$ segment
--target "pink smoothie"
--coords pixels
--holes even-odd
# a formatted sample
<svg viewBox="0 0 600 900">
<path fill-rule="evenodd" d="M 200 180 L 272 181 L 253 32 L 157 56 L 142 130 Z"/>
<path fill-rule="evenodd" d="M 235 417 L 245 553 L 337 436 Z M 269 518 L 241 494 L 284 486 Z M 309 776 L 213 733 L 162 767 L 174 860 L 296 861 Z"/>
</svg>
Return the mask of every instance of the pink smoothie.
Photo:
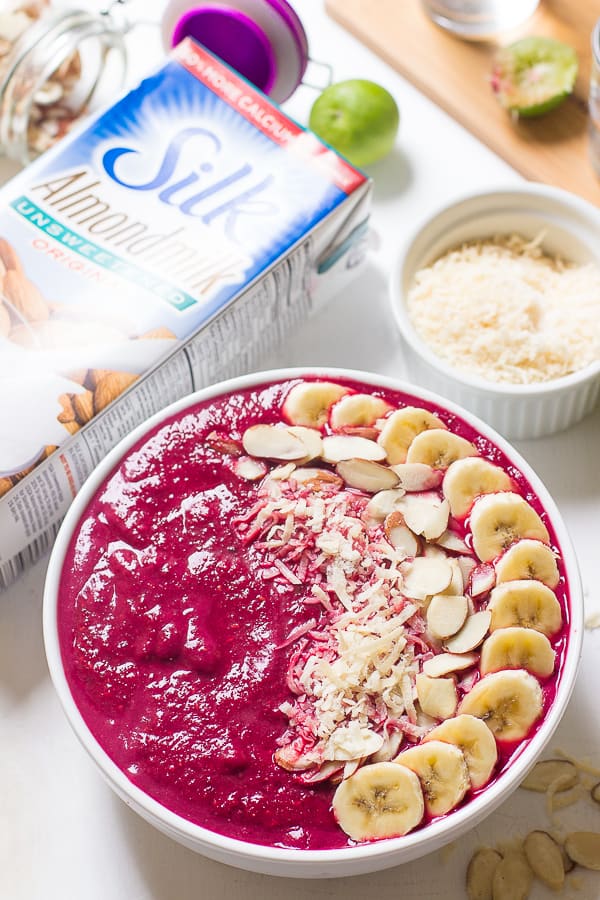
<svg viewBox="0 0 600 900">
<path fill-rule="evenodd" d="M 263 579 L 259 552 L 242 537 L 236 523 L 255 503 L 260 482 L 244 481 L 234 473 L 228 441 L 238 442 L 249 425 L 280 422 L 282 401 L 293 382 L 282 382 L 247 390 L 199 404 L 157 426 L 133 447 L 96 492 L 74 533 L 63 567 L 58 612 L 59 636 L 65 671 L 75 702 L 97 742 L 135 785 L 174 812 L 213 831 L 254 843 L 300 849 L 338 848 L 354 844 L 336 824 L 331 808 L 334 784 L 306 784 L 274 762 L 273 755 L 287 722 L 279 707 L 293 698 L 285 678 L 294 645 L 285 643 L 289 634 L 315 615 L 315 607 L 304 604 L 310 586 Z M 512 466 L 501 451 L 459 419 L 413 397 L 352 382 L 340 382 L 355 390 L 375 393 L 396 406 L 417 405 L 432 409 L 453 431 L 474 442 L 482 454 L 510 472 L 518 489 L 543 517 L 555 549 L 560 551 L 547 516 L 524 476 Z M 568 595 L 560 559 L 561 582 L 556 592 L 563 609 L 564 630 L 552 641 L 558 658 L 556 674 L 542 685 L 546 709 L 552 703 L 567 641 Z M 501 749 L 497 777 L 527 742 Z"/>
</svg>

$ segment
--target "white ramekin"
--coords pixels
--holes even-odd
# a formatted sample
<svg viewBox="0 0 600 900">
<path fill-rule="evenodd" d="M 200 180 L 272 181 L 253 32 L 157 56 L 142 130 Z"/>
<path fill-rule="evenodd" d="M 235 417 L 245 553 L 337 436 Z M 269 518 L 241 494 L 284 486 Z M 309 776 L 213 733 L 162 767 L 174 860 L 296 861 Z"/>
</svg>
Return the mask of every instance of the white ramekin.
<svg viewBox="0 0 600 900">
<path fill-rule="evenodd" d="M 507 442 L 477 418 L 438 396 L 404 382 L 355 370 L 306 368 L 276 370 L 243 376 L 211 386 L 174 403 L 149 419 L 120 442 L 95 469 L 77 495 L 58 534 L 49 564 L 44 593 L 43 623 L 45 647 L 51 677 L 68 720 L 77 737 L 107 782 L 125 803 L 158 829 L 185 846 L 220 862 L 248 870 L 272 875 L 309 878 L 337 877 L 367 873 L 395 866 L 427 854 L 456 839 L 488 815 L 516 789 L 553 735 L 563 715 L 575 682 L 581 654 L 583 634 L 583 595 L 575 553 L 560 514 L 548 491 L 526 462 Z M 560 546 L 570 593 L 570 619 L 566 654 L 555 700 L 539 729 L 505 773 L 465 806 L 405 837 L 339 850 L 303 851 L 258 845 L 227 837 L 198 826 L 167 809 L 133 784 L 96 741 L 80 713 L 71 693 L 63 667 L 57 627 L 57 606 L 64 558 L 72 536 L 96 490 L 136 442 L 165 419 L 202 401 L 234 391 L 277 380 L 297 378 L 306 375 L 315 375 L 330 379 L 343 378 L 400 391 L 419 400 L 429 401 L 458 416 L 498 446 L 512 463 L 523 473 L 546 510 Z"/>
<path fill-rule="evenodd" d="M 530 239 L 544 233 L 542 245 L 548 252 L 579 263 L 594 261 L 600 265 L 600 210 L 569 192 L 539 184 L 527 183 L 521 186 L 496 189 L 466 196 L 442 208 L 420 225 L 399 250 L 391 275 L 391 296 L 393 313 L 400 331 L 409 375 L 416 382 L 453 400 L 485 420 L 505 436 L 515 439 L 535 438 L 562 430 L 578 422 L 593 409 L 600 393 L 600 360 L 573 374 L 547 382 L 528 385 L 499 384 L 462 372 L 440 359 L 417 333 L 408 316 L 406 298 L 416 272 L 462 242 L 502 234 L 518 233 Z"/>
</svg>

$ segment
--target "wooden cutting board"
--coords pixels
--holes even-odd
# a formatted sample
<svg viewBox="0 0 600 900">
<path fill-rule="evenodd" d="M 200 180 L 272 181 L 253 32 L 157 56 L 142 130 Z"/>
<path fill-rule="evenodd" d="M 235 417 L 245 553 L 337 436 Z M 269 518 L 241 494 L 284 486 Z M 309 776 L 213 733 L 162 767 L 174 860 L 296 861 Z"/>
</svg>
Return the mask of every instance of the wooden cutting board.
<svg viewBox="0 0 600 900">
<path fill-rule="evenodd" d="M 326 0 L 326 7 L 331 16 L 350 31 L 476 136 L 527 178 L 568 189 L 600 205 L 600 182 L 589 161 L 588 118 L 587 106 L 591 61 L 591 32 L 600 15 L 600 0 L 543 0 L 534 16 L 520 29 L 502 38 L 505 43 L 529 34 L 547 35 L 571 44 L 579 52 L 580 68 L 574 93 L 562 106 L 542 118 L 514 120 L 499 105 L 489 85 L 489 75 L 497 45 L 493 42 L 467 42 L 451 36 L 427 18 L 418 0 Z"/>
</svg>

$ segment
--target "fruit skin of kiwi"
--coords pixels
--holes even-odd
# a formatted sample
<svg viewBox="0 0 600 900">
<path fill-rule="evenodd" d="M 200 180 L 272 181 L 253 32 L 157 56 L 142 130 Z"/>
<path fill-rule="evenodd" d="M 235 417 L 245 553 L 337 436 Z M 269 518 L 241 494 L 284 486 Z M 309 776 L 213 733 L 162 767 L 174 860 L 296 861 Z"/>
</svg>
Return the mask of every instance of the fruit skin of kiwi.
<svg viewBox="0 0 600 900">
<path fill-rule="evenodd" d="M 491 75 L 491 85 L 501 105 L 511 112 L 525 118 L 533 118 L 549 112 L 559 106 L 572 92 L 578 72 L 578 57 L 574 49 L 565 43 L 546 37 L 530 36 L 502 48 L 497 55 Z"/>
</svg>

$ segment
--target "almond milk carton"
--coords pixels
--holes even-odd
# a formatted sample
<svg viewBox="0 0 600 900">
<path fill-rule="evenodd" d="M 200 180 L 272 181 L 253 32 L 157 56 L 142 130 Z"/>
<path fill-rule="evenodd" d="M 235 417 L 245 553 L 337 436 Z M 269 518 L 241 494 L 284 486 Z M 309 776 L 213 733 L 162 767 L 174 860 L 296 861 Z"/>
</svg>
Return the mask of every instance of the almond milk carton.
<svg viewBox="0 0 600 900">
<path fill-rule="evenodd" d="M 95 465 L 120 438 L 158 409 L 201 386 L 256 368 L 262 355 L 282 343 L 287 332 L 307 316 L 324 292 L 344 283 L 364 254 L 370 182 L 221 62 L 187 38 L 163 66 L 115 104 L 61 142 L 1 189 L 0 223 L 0 586 L 8 584 L 23 568 L 47 551 L 71 500 Z"/>
</svg>

